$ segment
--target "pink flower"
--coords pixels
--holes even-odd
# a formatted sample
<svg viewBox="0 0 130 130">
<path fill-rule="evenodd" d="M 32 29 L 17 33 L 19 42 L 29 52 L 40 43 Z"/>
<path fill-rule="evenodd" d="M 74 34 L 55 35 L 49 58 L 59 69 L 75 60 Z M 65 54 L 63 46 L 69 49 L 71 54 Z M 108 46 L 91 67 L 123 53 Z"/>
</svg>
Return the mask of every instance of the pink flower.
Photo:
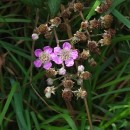
<svg viewBox="0 0 130 130">
<path fill-rule="evenodd" d="M 52 65 L 51 60 L 52 48 L 48 46 L 46 46 L 42 49 L 44 50 L 38 49 L 36 49 L 34 53 L 37 58 L 34 62 L 35 67 L 39 68 L 39 67 L 43 66 L 42 67 L 47 70 L 50 68 L 51 68 Z"/>
<path fill-rule="evenodd" d="M 76 49 L 71 49 L 71 44 L 67 42 L 65 42 L 62 46 L 63 49 L 62 49 L 59 47 L 55 47 L 54 49 L 54 53 L 52 55 L 52 60 L 57 64 L 63 64 L 61 63 L 65 62 L 65 65 L 68 67 L 70 67 L 74 65 L 74 60 L 77 59 L 78 55 L 78 53 Z"/>
</svg>

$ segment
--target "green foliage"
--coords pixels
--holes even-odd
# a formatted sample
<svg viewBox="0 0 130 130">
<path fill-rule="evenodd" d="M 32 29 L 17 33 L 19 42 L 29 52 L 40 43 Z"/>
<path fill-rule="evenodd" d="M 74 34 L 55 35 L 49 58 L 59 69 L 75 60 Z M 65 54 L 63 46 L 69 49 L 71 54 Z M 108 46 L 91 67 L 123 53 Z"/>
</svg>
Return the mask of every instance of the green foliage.
<svg viewBox="0 0 130 130">
<path fill-rule="evenodd" d="M 44 77 L 45 73 L 43 69 L 39 70 L 32 68 L 33 57 L 31 55 L 33 42 L 31 39 L 31 35 L 34 29 L 36 8 L 39 8 L 40 20 L 39 18 L 38 26 L 42 21 L 46 22 L 48 17 L 52 18 L 57 15 L 60 9 L 60 4 L 67 4 L 68 1 L 58 0 L 48 0 L 44 1 L 40 0 L 23 0 L 19 1 L 12 1 L 0 2 L 0 13 L 1 11 L 0 20 L 0 54 L 6 54 L 4 65 L 0 69 L 0 129 L 3 130 L 13 129 L 26 130 L 88 130 L 89 128 L 88 120 L 86 120 L 86 114 L 84 105 L 82 100 L 74 98 L 72 103 L 75 110 L 75 117 L 78 122 L 78 126 L 76 126 L 69 113 L 61 96 L 58 92 L 49 100 L 44 97 L 44 89 L 46 85 Z M 106 48 L 102 48 L 101 55 L 96 57 L 97 65 L 96 67 L 91 69 L 92 73 L 92 76 L 90 80 L 84 82 L 85 88 L 88 94 L 88 102 L 91 116 L 93 119 L 94 130 L 115 130 L 130 129 L 130 120 L 129 116 L 130 110 L 130 60 L 129 56 L 130 54 L 130 37 L 129 33 L 130 23 L 129 6 L 130 2 L 127 0 L 113 0 L 113 4 L 107 13 L 112 13 L 114 20 L 114 26 L 117 32 L 116 36 L 112 40 L 112 44 Z M 93 0 L 90 7 L 84 11 L 86 19 L 90 19 L 98 16 L 94 11 L 96 7 L 100 4 L 100 0 Z M 34 48 L 38 48 L 50 44 L 53 46 L 54 41 L 52 38 L 50 41 L 46 40 L 42 38 L 36 42 Z M 81 21 L 78 15 L 71 23 L 72 27 L 76 30 L 79 26 Z M 58 30 L 58 37 L 66 37 L 66 35 Z M 32 85 L 42 98 L 42 101 L 32 88 Z M 85 69 L 89 68 L 86 64 Z"/>
</svg>

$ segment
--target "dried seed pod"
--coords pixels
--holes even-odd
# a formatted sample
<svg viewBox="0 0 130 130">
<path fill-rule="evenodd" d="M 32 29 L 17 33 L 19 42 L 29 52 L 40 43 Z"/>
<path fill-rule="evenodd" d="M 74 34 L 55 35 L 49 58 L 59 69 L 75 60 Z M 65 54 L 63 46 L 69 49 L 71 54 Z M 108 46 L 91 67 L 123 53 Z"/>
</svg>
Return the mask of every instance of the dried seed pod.
<svg viewBox="0 0 130 130">
<path fill-rule="evenodd" d="M 102 45 L 100 46 L 109 45 L 111 44 L 111 38 L 105 37 L 104 38 L 99 41 L 99 43 Z"/>
<path fill-rule="evenodd" d="M 101 17 L 101 26 L 104 28 L 110 28 L 113 21 L 113 17 L 112 16 L 108 14 L 108 15 L 103 16 L 105 17 Z"/>
<path fill-rule="evenodd" d="M 44 34 L 44 37 L 47 39 L 51 39 L 52 37 L 52 32 L 48 31 Z"/>
<path fill-rule="evenodd" d="M 56 72 L 54 68 L 50 68 L 49 70 L 46 70 L 46 77 L 50 78 L 55 76 L 57 74 L 57 70 Z"/>
<path fill-rule="evenodd" d="M 61 17 L 65 18 L 69 18 L 71 14 L 72 13 L 68 10 L 70 9 L 67 9 L 65 10 L 61 13 Z"/>
<path fill-rule="evenodd" d="M 79 76 L 80 78 L 86 80 L 90 78 L 91 77 L 91 73 L 87 71 L 82 72 Z"/>
<path fill-rule="evenodd" d="M 50 20 L 50 21 L 52 25 L 50 26 L 55 27 L 53 26 L 58 27 L 61 22 L 61 18 L 59 17 L 55 17 L 55 18 Z"/>
<path fill-rule="evenodd" d="M 62 92 L 62 98 L 66 101 L 71 101 L 73 94 L 71 90 L 72 89 L 65 88 Z"/>
<path fill-rule="evenodd" d="M 83 21 L 85 22 L 81 22 L 81 27 L 79 27 L 83 30 L 86 30 L 88 27 L 88 21 Z"/>
<path fill-rule="evenodd" d="M 92 29 L 96 29 L 100 27 L 100 21 L 99 21 L 95 19 L 89 21 L 90 25 L 90 27 L 88 28 Z"/>
<path fill-rule="evenodd" d="M 77 37 L 80 41 L 86 41 L 87 39 L 87 37 L 83 32 L 77 31 L 75 35 L 73 36 Z"/>
<path fill-rule="evenodd" d="M 34 32 L 38 33 L 39 35 L 39 33 L 44 34 L 48 31 L 49 31 L 49 28 L 47 24 L 41 24 L 39 27 L 34 30 Z"/>
<path fill-rule="evenodd" d="M 78 12 L 82 11 L 84 6 L 82 5 L 84 4 L 77 2 L 79 3 L 74 3 L 74 9 L 75 13 L 77 10 Z"/>
<path fill-rule="evenodd" d="M 93 58 L 89 59 L 88 58 L 88 62 L 90 66 L 94 67 L 98 64 L 97 63 Z"/>
<path fill-rule="evenodd" d="M 116 34 L 116 30 L 115 29 L 111 29 L 111 28 L 107 30 L 105 30 L 105 33 L 110 34 L 108 35 L 114 36 Z"/>
<path fill-rule="evenodd" d="M 71 80 L 63 80 L 63 82 L 62 82 L 64 87 L 67 88 L 72 88 L 74 84 L 75 83 Z"/>
<path fill-rule="evenodd" d="M 84 60 L 89 59 L 87 58 L 91 55 L 90 54 L 89 50 L 85 50 L 85 48 L 81 54 L 80 53 L 80 58 Z"/>
<path fill-rule="evenodd" d="M 88 42 L 87 46 L 90 51 L 91 52 L 99 54 L 99 50 L 100 51 L 98 47 L 98 43 L 95 41 L 88 41 Z"/>
<path fill-rule="evenodd" d="M 66 32 L 67 32 L 67 25 L 65 23 L 61 23 L 59 26 L 60 30 Z"/>
</svg>

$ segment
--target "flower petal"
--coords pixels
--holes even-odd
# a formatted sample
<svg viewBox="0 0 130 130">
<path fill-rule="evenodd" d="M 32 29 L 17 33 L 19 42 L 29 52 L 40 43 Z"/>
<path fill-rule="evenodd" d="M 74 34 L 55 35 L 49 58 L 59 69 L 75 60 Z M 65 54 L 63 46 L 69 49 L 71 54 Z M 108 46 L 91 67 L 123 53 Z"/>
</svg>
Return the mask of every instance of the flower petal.
<svg viewBox="0 0 130 130">
<path fill-rule="evenodd" d="M 55 54 L 53 54 L 55 53 L 51 54 L 51 57 L 52 61 L 53 61 L 57 64 L 62 64 L 63 60 L 62 62 L 62 59 Z"/>
<path fill-rule="evenodd" d="M 49 46 L 45 46 L 43 49 L 45 52 L 49 54 L 52 53 L 52 48 Z"/>
<path fill-rule="evenodd" d="M 71 44 L 69 42 L 65 42 L 62 46 L 63 49 L 70 50 L 71 48 Z"/>
<path fill-rule="evenodd" d="M 42 63 L 41 60 L 37 59 L 33 62 L 35 66 L 36 67 L 38 68 L 41 67 Z"/>
<path fill-rule="evenodd" d="M 60 52 L 61 54 L 61 48 L 59 47 L 55 47 L 54 49 L 54 53 L 58 55 Z"/>
<path fill-rule="evenodd" d="M 36 49 L 34 52 L 35 56 L 38 57 L 40 57 L 38 56 L 42 53 L 40 52 L 44 52 L 40 49 Z"/>
<path fill-rule="evenodd" d="M 70 54 L 70 57 L 74 58 L 72 59 L 77 59 L 78 55 L 78 54 L 77 50 L 72 50 Z"/>
<path fill-rule="evenodd" d="M 65 63 L 67 67 L 70 67 L 74 65 L 74 60 L 72 59 L 68 59 L 70 60 L 66 60 Z"/>
<path fill-rule="evenodd" d="M 45 64 L 44 62 L 43 68 L 47 70 L 51 68 L 52 64 L 51 62 L 46 62 Z"/>
</svg>

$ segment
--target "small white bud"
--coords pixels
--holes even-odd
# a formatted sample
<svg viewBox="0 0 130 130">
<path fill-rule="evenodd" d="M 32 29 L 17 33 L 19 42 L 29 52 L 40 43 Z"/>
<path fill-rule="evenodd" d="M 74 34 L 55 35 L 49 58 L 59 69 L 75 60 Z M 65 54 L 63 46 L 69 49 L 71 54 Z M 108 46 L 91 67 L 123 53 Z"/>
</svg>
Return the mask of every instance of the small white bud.
<svg viewBox="0 0 130 130">
<path fill-rule="evenodd" d="M 83 72 L 84 71 L 84 67 L 85 66 L 81 65 L 79 66 L 78 67 L 78 72 Z"/>
<path fill-rule="evenodd" d="M 79 78 L 77 81 L 78 86 L 79 85 L 82 85 L 83 81 L 83 79 Z"/>
<path fill-rule="evenodd" d="M 58 70 L 59 75 L 65 75 L 66 73 L 66 69 L 64 69 L 63 67 Z"/>
<path fill-rule="evenodd" d="M 47 81 L 48 86 L 49 85 L 53 85 L 53 79 L 52 78 L 48 78 Z"/>
<path fill-rule="evenodd" d="M 51 98 L 51 94 L 52 93 L 48 92 L 46 93 L 45 94 L 46 99 L 47 98 Z"/>
<path fill-rule="evenodd" d="M 39 37 L 39 35 L 35 33 L 32 34 L 32 39 L 35 40 L 37 40 Z"/>
</svg>

